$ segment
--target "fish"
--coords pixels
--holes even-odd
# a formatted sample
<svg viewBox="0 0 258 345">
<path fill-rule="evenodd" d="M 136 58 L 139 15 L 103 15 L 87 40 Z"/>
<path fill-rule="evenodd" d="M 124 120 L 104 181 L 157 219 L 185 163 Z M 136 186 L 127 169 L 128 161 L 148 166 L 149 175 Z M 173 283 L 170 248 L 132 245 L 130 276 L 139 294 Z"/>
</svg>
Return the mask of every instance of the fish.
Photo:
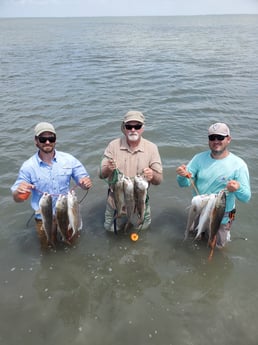
<svg viewBox="0 0 258 345">
<path fill-rule="evenodd" d="M 69 226 L 68 207 L 67 195 L 60 194 L 56 202 L 56 215 L 57 229 L 62 237 L 62 241 L 70 245 L 71 245 L 71 243 L 67 238 L 67 234 Z"/>
<path fill-rule="evenodd" d="M 204 231 L 208 230 L 209 226 L 211 213 L 214 207 L 216 199 L 216 194 L 209 194 L 207 203 L 206 204 L 202 209 L 197 227 L 196 226 L 197 233 L 195 237 L 195 241 Z"/>
<path fill-rule="evenodd" d="M 52 201 L 52 197 L 49 193 L 45 192 L 44 192 L 41 198 L 40 197 L 39 205 L 42 218 L 42 226 L 45 232 L 47 239 L 48 243 L 52 245 L 54 248 L 53 228 L 53 214 Z"/>
<path fill-rule="evenodd" d="M 78 201 L 76 194 L 74 190 L 70 191 L 72 192 L 69 191 L 67 195 L 68 214 L 69 222 L 69 229 L 73 230 L 72 231 L 72 233 L 70 236 L 69 240 L 71 240 L 82 228 L 82 220 L 80 212 L 80 209 Z"/>
<path fill-rule="evenodd" d="M 134 183 L 132 179 L 128 177 L 125 176 L 123 180 L 124 199 L 127 217 L 127 222 L 125 226 L 124 231 L 126 232 L 130 224 L 132 224 L 132 220 L 135 212 L 135 204 L 134 187 Z"/>
<path fill-rule="evenodd" d="M 219 229 L 220 225 L 225 213 L 226 203 L 226 194 L 224 189 L 217 194 L 215 204 L 212 210 L 210 218 L 209 231 L 209 236 L 208 245 L 211 249 L 209 256 L 209 261 L 212 258 L 215 246 L 216 246 L 216 241 L 217 233 Z"/>
<path fill-rule="evenodd" d="M 118 218 L 122 216 L 124 209 L 125 204 L 124 195 L 124 178 L 125 178 L 124 174 L 117 170 L 116 171 L 115 169 L 114 174 L 117 174 L 117 180 L 112 186 L 112 188 L 114 196 L 114 201 L 116 209 L 116 218 Z"/>
<path fill-rule="evenodd" d="M 134 178 L 134 189 L 135 201 L 135 205 L 136 211 L 138 215 L 138 225 L 139 225 L 143 224 L 144 220 L 145 213 L 146 207 L 146 202 L 149 184 L 147 180 L 145 179 L 143 175 L 136 175 Z"/>
<path fill-rule="evenodd" d="M 202 210 L 208 202 L 209 196 L 208 194 L 203 194 L 205 195 L 197 195 L 192 198 L 191 205 L 188 214 L 187 225 L 185 230 L 184 239 L 185 240 L 187 239 L 190 231 L 194 231 L 194 230 L 196 227 L 196 222 L 197 222 Z"/>
</svg>

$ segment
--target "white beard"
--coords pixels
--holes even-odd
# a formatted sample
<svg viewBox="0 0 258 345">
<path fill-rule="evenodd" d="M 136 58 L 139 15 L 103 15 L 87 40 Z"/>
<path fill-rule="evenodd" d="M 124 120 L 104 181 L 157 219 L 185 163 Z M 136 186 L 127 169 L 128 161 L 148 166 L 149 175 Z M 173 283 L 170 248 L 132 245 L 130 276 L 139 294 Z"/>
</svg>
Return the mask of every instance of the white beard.
<svg viewBox="0 0 258 345">
<path fill-rule="evenodd" d="M 139 134 L 136 132 L 131 132 L 128 134 L 128 138 L 129 140 L 134 142 L 139 140 Z"/>
</svg>

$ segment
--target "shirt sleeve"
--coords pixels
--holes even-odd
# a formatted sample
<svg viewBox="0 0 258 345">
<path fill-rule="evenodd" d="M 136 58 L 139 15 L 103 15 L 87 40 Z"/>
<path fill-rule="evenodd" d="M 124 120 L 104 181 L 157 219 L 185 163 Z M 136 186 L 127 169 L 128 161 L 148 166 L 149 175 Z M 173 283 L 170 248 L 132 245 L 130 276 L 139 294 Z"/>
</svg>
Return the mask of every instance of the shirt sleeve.
<svg viewBox="0 0 258 345">
<path fill-rule="evenodd" d="M 234 193 L 237 199 L 242 202 L 246 203 L 250 200 L 251 196 L 250 182 L 249 179 L 249 172 L 247 167 L 246 164 L 243 164 L 236 172 L 235 179 L 239 182 L 240 186 L 240 188 Z"/>
<path fill-rule="evenodd" d="M 157 173 L 162 174 L 163 172 L 162 164 L 159 152 L 157 146 L 153 144 L 152 153 L 152 155 L 150 163 L 150 168 L 157 172 Z"/>
<path fill-rule="evenodd" d="M 179 175 L 177 175 L 177 181 L 179 186 L 182 187 L 188 187 L 190 186 L 190 182 L 189 178 L 184 177 Z"/>
<path fill-rule="evenodd" d="M 15 182 L 11 187 L 11 191 L 14 192 L 20 184 L 22 182 L 32 183 L 30 176 L 31 176 L 29 170 L 25 168 L 25 164 L 23 164 L 20 169 L 18 175 L 18 176 Z"/>
<path fill-rule="evenodd" d="M 83 165 L 77 158 L 73 157 L 72 158 L 72 177 L 77 184 L 78 184 L 80 179 L 84 177 L 90 177 L 90 176 L 86 169 Z"/>
</svg>

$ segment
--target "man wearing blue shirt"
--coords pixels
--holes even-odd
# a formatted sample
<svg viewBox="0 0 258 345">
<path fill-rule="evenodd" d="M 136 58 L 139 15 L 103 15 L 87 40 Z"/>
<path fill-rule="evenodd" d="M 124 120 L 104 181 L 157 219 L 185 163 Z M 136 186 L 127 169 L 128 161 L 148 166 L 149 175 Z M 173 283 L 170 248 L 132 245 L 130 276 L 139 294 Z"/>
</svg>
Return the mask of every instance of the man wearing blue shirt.
<svg viewBox="0 0 258 345">
<path fill-rule="evenodd" d="M 223 123 L 215 123 L 209 127 L 208 134 L 209 146 L 210 150 L 196 154 L 188 164 L 179 166 L 176 170 L 177 174 L 177 181 L 180 187 L 187 187 L 194 183 L 197 191 L 201 194 L 216 194 L 223 189 L 227 189 L 226 205 L 225 214 L 217 235 L 217 247 L 224 247 L 230 239 L 230 232 L 235 210 L 235 199 L 245 203 L 250 200 L 251 194 L 248 167 L 244 160 L 229 151 L 228 147 L 231 141 L 230 131 L 227 125 Z"/>
<path fill-rule="evenodd" d="M 45 122 L 41 122 L 35 126 L 35 144 L 39 151 L 22 164 L 16 181 L 11 188 L 13 198 L 15 202 L 24 202 L 31 194 L 31 206 L 35 212 L 36 226 L 42 247 L 46 247 L 46 237 L 42 225 L 39 203 L 41 197 L 44 192 L 51 194 L 54 206 L 59 194 L 67 194 L 70 188 L 70 182 L 72 178 L 78 186 L 84 189 L 91 189 L 92 183 L 88 173 L 80 161 L 70 154 L 55 150 L 56 140 L 56 131 L 52 124 Z"/>
</svg>

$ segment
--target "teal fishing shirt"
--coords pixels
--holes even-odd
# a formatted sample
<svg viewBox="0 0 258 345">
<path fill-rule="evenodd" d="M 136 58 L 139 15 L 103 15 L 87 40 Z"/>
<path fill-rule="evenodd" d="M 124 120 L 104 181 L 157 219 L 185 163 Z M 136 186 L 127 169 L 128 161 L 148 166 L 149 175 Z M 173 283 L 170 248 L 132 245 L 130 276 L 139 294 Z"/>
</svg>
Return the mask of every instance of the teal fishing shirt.
<svg viewBox="0 0 258 345">
<path fill-rule="evenodd" d="M 235 192 L 228 192 L 226 198 L 226 207 L 225 212 L 228 212 L 235 208 L 235 199 L 245 203 L 249 201 L 251 197 L 251 193 L 248 168 L 243 159 L 230 152 L 228 156 L 222 159 L 213 159 L 211 155 L 211 151 L 205 151 L 194 156 L 187 166 L 187 170 L 192 174 L 192 179 L 200 195 L 201 194 L 210 194 L 212 193 L 217 194 L 220 190 L 225 189 L 228 181 L 235 180 L 239 182 L 240 188 Z M 177 175 L 177 181 L 180 187 L 187 187 L 191 185 L 191 179 Z M 222 223 L 226 223 L 228 221 L 228 217 L 224 217 Z M 195 194 L 194 189 L 193 192 Z"/>
<path fill-rule="evenodd" d="M 77 185 L 82 177 L 89 177 L 88 173 L 80 161 L 70 154 L 59 151 L 55 151 L 55 155 L 52 161 L 52 165 L 50 166 L 41 160 L 37 152 L 33 156 L 23 163 L 19 171 L 17 179 L 11 188 L 12 193 L 16 190 L 19 184 L 24 181 L 34 185 L 36 187 L 32 189 L 31 202 L 31 207 L 34 209 L 36 218 L 41 219 L 39 212 L 39 201 L 43 193 L 47 192 L 52 195 L 53 203 L 53 210 L 55 213 L 55 205 L 59 194 L 67 194 L 70 188 L 70 183 L 72 178 Z"/>
</svg>

